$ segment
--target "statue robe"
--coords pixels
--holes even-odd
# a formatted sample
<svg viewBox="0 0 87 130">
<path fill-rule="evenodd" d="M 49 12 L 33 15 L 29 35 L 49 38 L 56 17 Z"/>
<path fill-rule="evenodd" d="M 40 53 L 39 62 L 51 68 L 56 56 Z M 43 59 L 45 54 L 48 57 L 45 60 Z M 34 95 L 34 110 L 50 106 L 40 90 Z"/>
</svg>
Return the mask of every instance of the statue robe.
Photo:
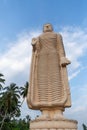
<svg viewBox="0 0 87 130">
<path fill-rule="evenodd" d="M 70 107 L 71 105 L 70 98 L 70 94 L 68 85 L 68 81 L 67 76 L 66 67 L 61 67 L 60 65 L 60 61 L 61 57 L 65 57 L 65 53 L 62 41 L 62 38 L 60 34 L 57 34 L 53 32 L 47 32 L 45 33 L 44 33 L 38 37 L 38 41 L 35 46 L 35 51 L 33 51 L 31 64 L 30 83 L 27 99 L 29 107 L 32 109 L 48 108 L 55 107 Z"/>
</svg>

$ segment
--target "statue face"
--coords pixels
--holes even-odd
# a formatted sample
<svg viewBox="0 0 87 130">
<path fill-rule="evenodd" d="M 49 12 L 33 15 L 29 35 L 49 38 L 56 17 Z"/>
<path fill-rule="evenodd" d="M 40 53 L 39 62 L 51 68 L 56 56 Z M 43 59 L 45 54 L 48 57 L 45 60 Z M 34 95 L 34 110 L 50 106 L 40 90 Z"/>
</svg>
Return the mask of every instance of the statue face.
<svg viewBox="0 0 87 130">
<path fill-rule="evenodd" d="M 53 30 L 52 25 L 50 24 L 45 24 L 43 28 L 43 32 L 52 32 Z"/>
</svg>

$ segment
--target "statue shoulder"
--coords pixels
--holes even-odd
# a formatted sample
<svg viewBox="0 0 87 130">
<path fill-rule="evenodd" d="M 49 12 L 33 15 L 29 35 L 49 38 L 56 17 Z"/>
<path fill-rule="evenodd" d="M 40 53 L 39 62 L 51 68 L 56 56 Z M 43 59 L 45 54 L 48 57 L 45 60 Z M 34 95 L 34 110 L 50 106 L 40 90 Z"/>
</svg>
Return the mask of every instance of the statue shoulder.
<svg viewBox="0 0 87 130">
<path fill-rule="evenodd" d="M 57 37 L 58 37 L 62 39 L 62 35 L 59 33 L 57 33 Z"/>
<path fill-rule="evenodd" d="M 39 38 L 44 36 L 44 33 L 43 33 L 39 35 Z"/>
</svg>

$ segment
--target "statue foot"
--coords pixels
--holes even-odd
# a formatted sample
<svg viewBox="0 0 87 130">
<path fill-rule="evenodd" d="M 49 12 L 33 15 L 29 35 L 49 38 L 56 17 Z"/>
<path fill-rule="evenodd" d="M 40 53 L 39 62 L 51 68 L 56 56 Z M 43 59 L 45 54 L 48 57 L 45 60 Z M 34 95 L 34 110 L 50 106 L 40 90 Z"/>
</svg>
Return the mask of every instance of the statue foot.
<svg viewBox="0 0 87 130">
<path fill-rule="evenodd" d="M 63 110 L 61 109 L 59 110 L 55 110 L 55 112 L 53 116 L 53 119 L 57 120 L 61 119 L 65 119 L 63 115 Z"/>
</svg>

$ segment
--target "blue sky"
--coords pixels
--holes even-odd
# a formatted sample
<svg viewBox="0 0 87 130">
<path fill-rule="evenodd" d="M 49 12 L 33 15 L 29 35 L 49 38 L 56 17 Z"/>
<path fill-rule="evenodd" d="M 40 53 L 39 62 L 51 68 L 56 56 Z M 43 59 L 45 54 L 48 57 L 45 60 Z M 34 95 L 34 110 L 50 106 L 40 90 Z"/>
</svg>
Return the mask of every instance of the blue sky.
<svg viewBox="0 0 87 130">
<path fill-rule="evenodd" d="M 53 0 L 24 0 L 0 0 L 0 29 L 2 33 L 0 35 L 1 39 L 3 37 L 10 37 L 14 39 L 15 35 L 20 32 L 26 30 L 39 27 L 40 28 L 42 27 L 43 23 L 50 22 L 55 25 L 63 26 L 72 25 L 84 26 L 85 19 L 87 15 L 86 12 L 87 11 L 86 7 L 87 1 L 85 0 Z"/>
<path fill-rule="evenodd" d="M 78 120 L 79 124 L 79 130 L 83 129 L 82 128 L 81 125 L 83 122 L 87 125 L 87 104 L 86 100 L 87 96 L 87 0 L 0 0 L 0 61 L 0 72 L 1 72 L 5 75 L 6 81 L 6 85 L 7 85 L 12 82 L 14 82 L 20 85 L 23 85 L 29 78 L 30 67 L 31 55 L 31 41 L 32 37 L 35 37 L 42 33 L 42 27 L 44 23 L 52 23 L 53 27 L 56 32 L 60 32 L 62 34 L 65 48 L 67 57 L 71 60 L 72 64 L 68 67 L 69 78 L 69 82 L 71 91 L 72 101 L 72 107 L 68 109 L 66 109 L 65 116 L 69 118 Z M 25 102 L 22 108 L 22 116 L 23 118 L 26 114 L 30 114 L 33 118 L 39 113 L 37 112 L 28 110 L 27 106 Z"/>
</svg>

